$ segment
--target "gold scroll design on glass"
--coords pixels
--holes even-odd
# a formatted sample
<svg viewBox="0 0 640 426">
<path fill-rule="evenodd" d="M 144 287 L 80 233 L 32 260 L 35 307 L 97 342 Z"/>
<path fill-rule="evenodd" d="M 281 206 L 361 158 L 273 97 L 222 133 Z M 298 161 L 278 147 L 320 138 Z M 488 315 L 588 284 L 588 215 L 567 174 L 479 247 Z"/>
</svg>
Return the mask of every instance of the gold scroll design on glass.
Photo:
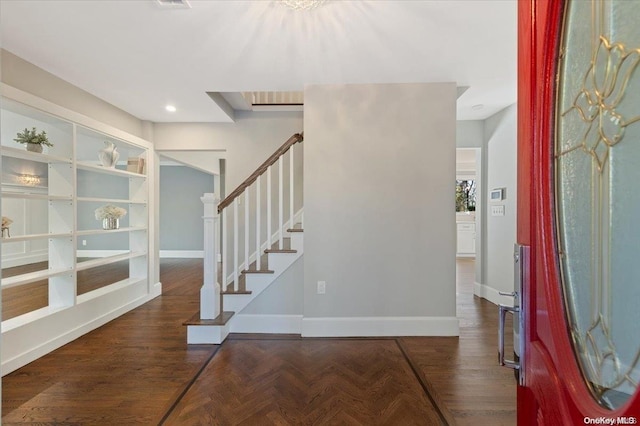
<svg viewBox="0 0 640 426">
<path fill-rule="evenodd" d="M 601 191 L 603 175 L 611 149 L 623 140 L 626 127 L 640 121 L 640 116 L 624 117 L 617 109 L 625 94 L 626 89 L 640 62 L 640 48 L 627 51 L 623 43 L 612 43 L 604 36 L 600 35 L 599 43 L 595 44 L 590 66 L 584 77 L 581 87 L 570 108 L 561 114 L 563 118 L 571 112 L 577 112 L 586 129 L 579 141 L 560 152 L 556 157 L 561 157 L 574 151 L 580 150 L 591 156 L 596 170 L 593 185 Z M 603 300 L 591 301 L 595 307 L 590 326 L 586 333 L 581 334 L 576 325 L 572 326 L 572 333 L 578 348 L 585 352 L 586 367 L 597 383 L 593 383 L 594 390 L 600 398 L 606 390 L 616 388 L 627 382 L 637 389 L 638 383 L 630 376 L 640 359 L 640 351 L 636 354 L 632 363 L 627 368 L 623 368 L 610 333 L 608 314 L 603 313 Z M 598 249 L 593 261 L 599 263 L 596 276 L 595 294 L 591 295 L 592 299 L 598 295 L 609 300 L 609 286 L 604 286 L 601 270 L 606 265 L 602 255 L 602 249 Z M 596 220 L 603 220 L 603 197 L 600 193 L 594 199 Z M 592 229 L 592 236 L 596 241 L 595 247 L 602 247 L 603 241 L 602 232 Z"/>
<path fill-rule="evenodd" d="M 640 116 L 628 118 L 623 117 L 616 109 L 622 100 L 629 82 L 636 70 L 640 61 L 640 49 L 627 51 L 622 43 L 610 43 L 605 36 L 600 36 L 600 41 L 594 53 L 590 67 L 583 80 L 582 87 L 569 109 L 562 113 L 563 117 L 572 111 L 576 111 L 587 126 L 582 138 L 577 143 L 561 152 L 560 156 L 579 149 L 592 156 L 599 172 L 602 173 L 609 154 L 609 150 L 623 139 L 625 128 L 630 125 L 640 120 Z"/>
</svg>

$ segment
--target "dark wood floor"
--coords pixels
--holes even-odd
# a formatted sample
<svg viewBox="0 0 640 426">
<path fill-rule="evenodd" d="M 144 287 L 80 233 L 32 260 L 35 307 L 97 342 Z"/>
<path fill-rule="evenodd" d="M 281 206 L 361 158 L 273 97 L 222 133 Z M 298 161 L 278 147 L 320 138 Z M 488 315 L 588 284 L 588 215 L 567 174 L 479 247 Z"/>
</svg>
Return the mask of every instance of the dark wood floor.
<svg viewBox="0 0 640 426">
<path fill-rule="evenodd" d="M 202 278 L 201 261 L 163 259 L 161 266 L 162 296 L 3 378 L 2 387 L 2 425 L 27 423 L 101 425 L 148 424 L 187 425 L 225 424 L 286 425 L 292 424 L 489 425 L 515 425 L 515 381 L 510 370 L 496 366 L 497 307 L 472 295 L 473 261 L 458 260 L 458 314 L 461 320 L 460 338 L 302 339 L 296 336 L 271 336 L 233 335 L 221 346 L 187 346 L 183 321 L 198 309 L 198 293 Z"/>
</svg>

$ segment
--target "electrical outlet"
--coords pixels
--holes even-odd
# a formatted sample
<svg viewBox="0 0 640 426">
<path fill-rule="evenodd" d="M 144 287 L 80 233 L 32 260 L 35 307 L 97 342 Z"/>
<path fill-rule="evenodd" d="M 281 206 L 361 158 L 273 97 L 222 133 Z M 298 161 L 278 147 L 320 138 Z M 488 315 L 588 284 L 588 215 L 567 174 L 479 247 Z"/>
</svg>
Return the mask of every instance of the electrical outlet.
<svg viewBox="0 0 640 426">
<path fill-rule="evenodd" d="M 82 240 L 82 246 L 86 246 L 87 245 L 87 241 L 86 240 Z"/>
<path fill-rule="evenodd" d="M 324 281 L 318 281 L 317 284 L 317 294 L 325 294 L 326 292 L 326 282 Z"/>
</svg>

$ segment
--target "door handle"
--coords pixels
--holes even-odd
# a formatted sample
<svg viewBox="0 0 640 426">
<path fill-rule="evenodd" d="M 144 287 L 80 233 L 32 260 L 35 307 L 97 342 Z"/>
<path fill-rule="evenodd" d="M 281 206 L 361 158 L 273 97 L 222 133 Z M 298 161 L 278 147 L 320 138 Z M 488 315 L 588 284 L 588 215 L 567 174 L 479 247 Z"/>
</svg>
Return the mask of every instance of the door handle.
<svg viewBox="0 0 640 426">
<path fill-rule="evenodd" d="M 511 307 L 506 305 L 500 304 L 499 307 L 499 324 L 498 347 L 498 359 L 499 365 L 518 370 L 520 367 L 519 363 L 514 360 L 506 360 L 504 352 L 505 332 L 505 324 L 506 314 L 510 312 L 514 315 L 514 321 L 516 321 L 518 316 L 515 314 L 519 314 L 520 310 L 519 307 Z"/>
<path fill-rule="evenodd" d="M 516 370 L 517 379 L 520 386 L 525 386 L 525 372 L 527 331 L 526 326 L 527 319 L 525 314 L 527 293 L 524 290 L 529 288 L 529 271 L 530 247 L 525 245 L 516 244 L 514 248 L 514 275 L 515 281 L 514 285 L 515 291 L 511 292 L 500 292 L 500 295 L 514 297 L 514 307 L 501 304 L 499 306 L 498 357 L 499 366 L 503 366 Z M 505 335 L 505 321 L 507 313 L 513 313 L 514 341 L 514 360 L 506 360 L 504 351 Z"/>
</svg>

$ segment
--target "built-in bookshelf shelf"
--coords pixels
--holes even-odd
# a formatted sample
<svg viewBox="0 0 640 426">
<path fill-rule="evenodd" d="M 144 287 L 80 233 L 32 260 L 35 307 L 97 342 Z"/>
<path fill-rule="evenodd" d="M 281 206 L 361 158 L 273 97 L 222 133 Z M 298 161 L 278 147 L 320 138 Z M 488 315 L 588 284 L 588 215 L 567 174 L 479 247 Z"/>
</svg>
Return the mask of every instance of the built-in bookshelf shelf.
<svg viewBox="0 0 640 426">
<path fill-rule="evenodd" d="M 77 296 L 77 303 L 81 304 L 92 300 L 105 295 L 116 290 L 120 289 L 141 283 L 145 281 L 145 279 L 137 278 L 129 278 L 116 282 L 104 287 L 99 288 L 83 294 Z"/>
<path fill-rule="evenodd" d="M 78 236 L 97 235 L 102 234 L 109 234 L 121 232 L 147 231 L 147 227 L 124 227 L 122 228 L 107 230 L 101 229 L 85 230 L 77 231 L 76 234 Z"/>
<path fill-rule="evenodd" d="M 73 235 L 70 231 L 65 233 L 55 233 L 37 234 L 23 235 L 11 237 L 3 237 L 1 240 L 2 243 L 7 243 L 18 242 L 31 241 L 43 239 L 72 237 Z"/>
<path fill-rule="evenodd" d="M 154 193 L 149 190 L 154 161 L 153 146 L 150 142 L 90 117 L 82 111 L 74 111 L 0 82 L 0 139 L 3 175 L 0 191 L 2 214 L 13 221 L 8 228 L 13 237 L 0 238 L 2 262 L 7 277 L 0 280 L 3 296 L 13 297 L 15 290 L 3 291 L 27 284 L 43 285 L 49 306 L 23 313 L 2 321 L 3 357 L 1 365 L 3 375 L 33 360 L 33 354 L 42 354 L 78 336 L 78 330 L 85 332 L 107 322 L 117 313 L 123 313 L 159 295 L 161 286 L 148 280 L 157 275 L 156 257 L 148 254 L 151 247 L 149 227 L 153 217 Z M 105 204 L 114 204 L 128 211 L 121 228 L 114 230 L 92 229 L 101 227 L 101 221 L 95 220 L 95 208 Z M 52 146 L 45 146 L 43 153 L 30 152 L 12 140 L 26 128 L 45 131 Z M 78 273 L 104 266 L 118 273 L 105 272 L 96 289 L 83 294 L 77 279 L 87 275 Z M 115 168 L 103 167 L 99 159 L 100 151 L 111 145 L 116 145 L 120 159 Z"/>
<path fill-rule="evenodd" d="M 27 284 L 49 278 L 66 274 L 71 274 L 73 270 L 70 268 L 57 268 L 53 269 L 50 269 L 32 272 L 1 279 L 1 285 L 2 289 L 5 289 Z"/>
<path fill-rule="evenodd" d="M 77 263 L 76 269 L 80 271 L 96 267 L 110 264 L 129 259 L 146 256 L 146 252 L 128 252 L 126 253 L 120 254 L 98 258 L 93 259 L 80 262 Z"/>
<path fill-rule="evenodd" d="M 46 153 L 39 153 L 28 151 L 23 148 L 15 148 L 6 146 L 2 146 L 2 155 L 8 157 L 48 164 L 53 163 L 63 163 L 70 164 L 73 162 L 72 158 L 68 158 L 45 154 Z"/>
<path fill-rule="evenodd" d="M 146 178 L 146 175 L 141 174 L 119 169 L 106 167 L 101 166 L 101 165 L 88 162 L 82 162 L 78 161 L 75 166 L 79 169 L 88 171 L 102 173 L 117 176 L 127 177 L 142 178 Z"/>
<path fill-rule="evenodd" d="M 140 200 L 118 199 L 105 198 L 83 197 L 77 197 L 77 201 L 82 202 L 98 202 L 102 203 L 121 204 L 139 204 L 143 205 L 148 203 L 146 200 Z"/>
<path fill-rule="evenodd" d="M 51 195 L 39 193 L 20 192 L 8 191 L 2 191 L 1 196 L 4 198 L 16 198 L 38 200 L 61 201 L 72 201 L 74 197 L 70 196 Z"/>
</svg>

